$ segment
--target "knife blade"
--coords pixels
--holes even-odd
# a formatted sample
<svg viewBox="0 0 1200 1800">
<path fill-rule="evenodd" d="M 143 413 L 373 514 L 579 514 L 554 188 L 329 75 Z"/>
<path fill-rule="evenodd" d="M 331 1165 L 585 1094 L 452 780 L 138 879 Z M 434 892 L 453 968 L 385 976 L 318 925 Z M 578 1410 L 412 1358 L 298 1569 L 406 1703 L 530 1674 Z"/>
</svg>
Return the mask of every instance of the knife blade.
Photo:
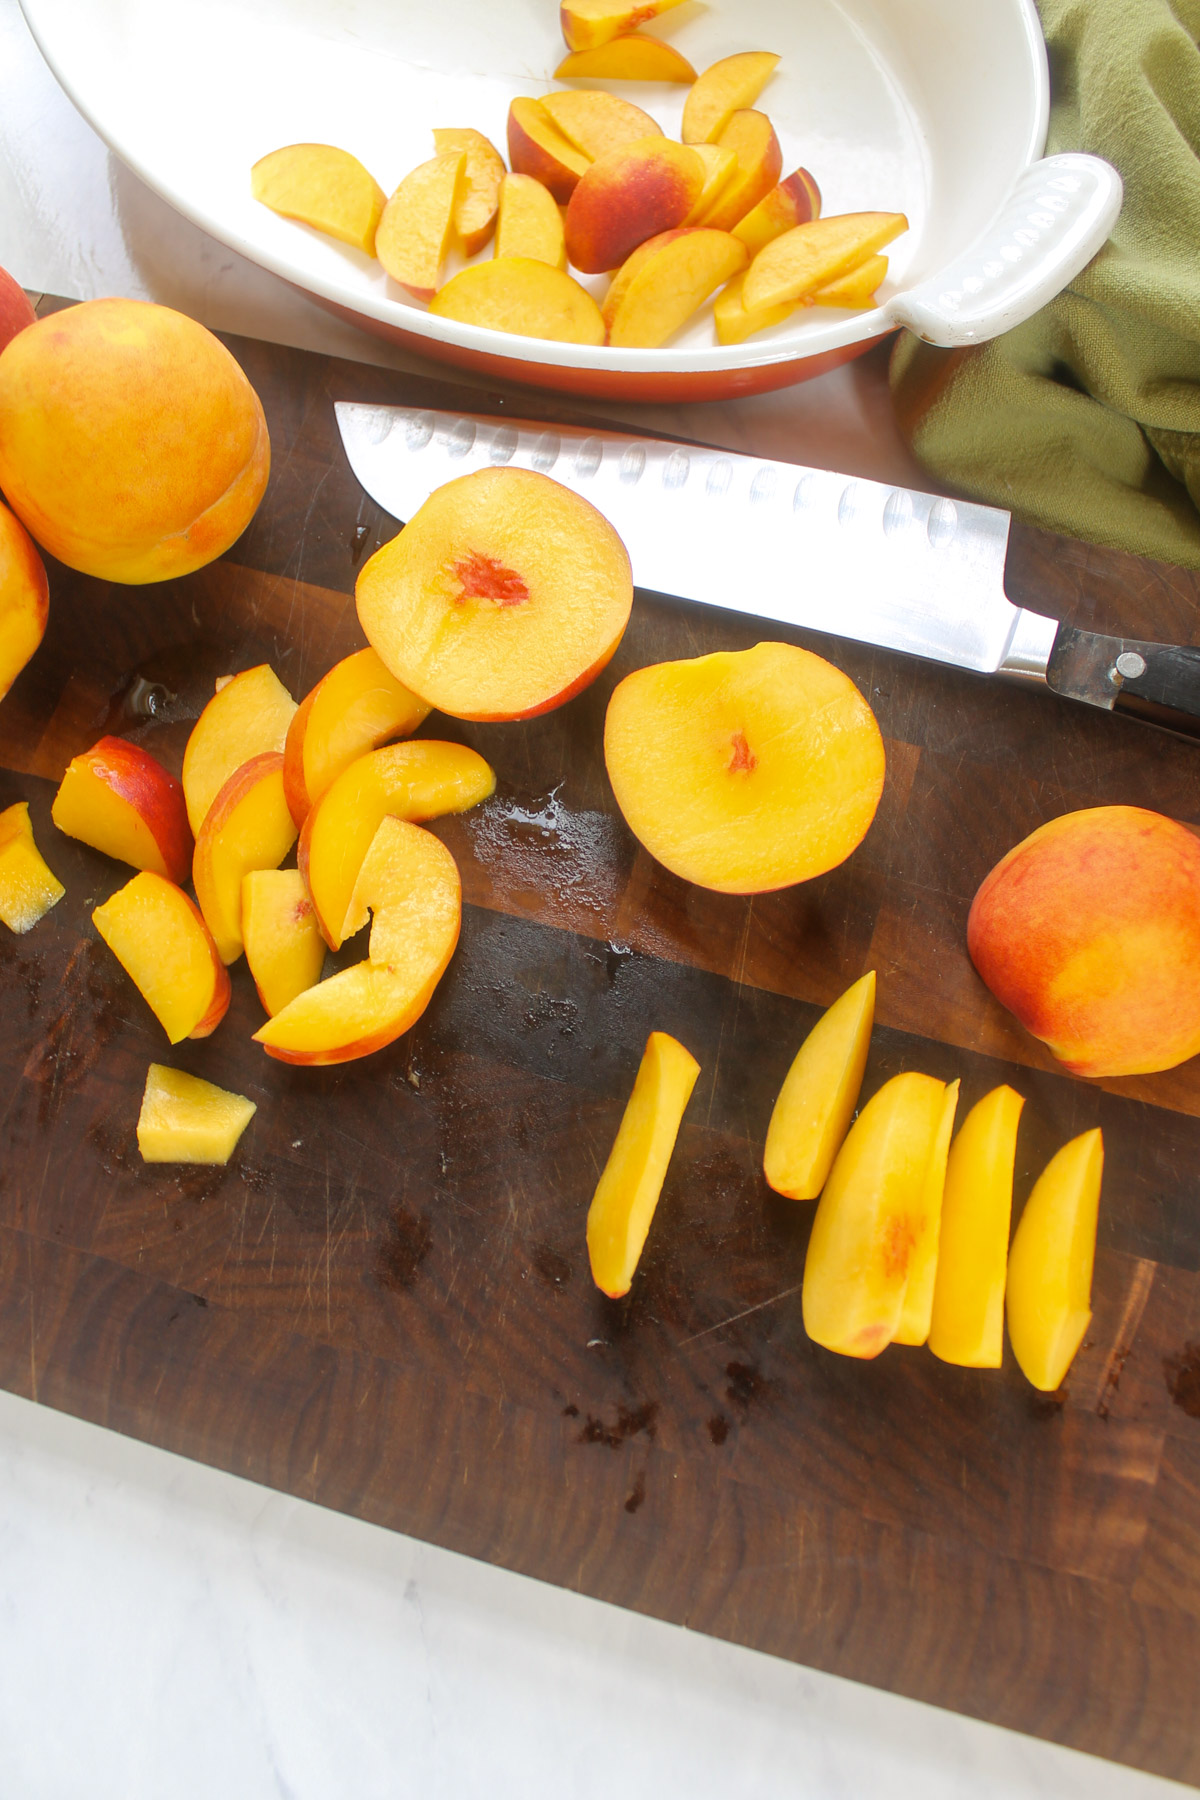
<svg viewBox="0 0 1200 1800">
<path fill-rule="evenodd" d="M 1011 515 L 1000 509 L 784 462 L 600 429 L 580 429 L 525 420 L 338 401 L 335 405 L 338 428 L 353 472 L 367 493 L 392 516 L 406 521 L 439 485 L 475 469 L 508 466 L 544 472 L 590 501 L 609 519 L 627 546 L 637 587 L 990 675 L 1042 686 L 1064 697 L 1133 715 L 1190 737 L 1200 737 L 1200 650 L 1088 632 L 1012 603 L 1003 586 Z"/>
</svg>

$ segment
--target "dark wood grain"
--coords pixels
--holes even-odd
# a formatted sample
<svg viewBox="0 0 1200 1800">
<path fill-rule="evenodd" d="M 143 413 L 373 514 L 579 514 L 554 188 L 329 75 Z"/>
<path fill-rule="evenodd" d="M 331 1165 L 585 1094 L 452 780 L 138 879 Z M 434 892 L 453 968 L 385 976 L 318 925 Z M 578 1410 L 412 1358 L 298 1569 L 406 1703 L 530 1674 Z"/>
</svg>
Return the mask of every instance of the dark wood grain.
<svg viewBox="0 0 1200 1800">
<path fill-rule="evenodd" d="M 1200 1069 L 1102 1085 L 1069 1078 L 993 1002 L 970 969 L 962 934 L 973 889 L 1003 851 L 1042 820 L 1073 806 L 1133 800 L 1200 824 L 1197 749 L 1065 703 L 844 644 L 831 652 L 872 701 L 888 744 L 889 784 L 874 829 L 851 863 L 806 887 L 749 900 L 706 893 L 667 876 L 635 845 L 613 805 L 599 748 L 607 694 L 629 668 L 766 636 L 755 622 L 642 595 L 614 666 L 570 707 L 518 727 L 429 720 L 424 732 L 475 744 L 499 772 L 493 801 L 436 827 L 460 862 L 467 901 L 461 947 L 425 1018 L 391 1050 L 341 1069 L 303 1072 L 269 1061 L 249 1039 L 261 1017 L 244 965 L 233 969 L 233 1006 L 215 1037 L 174 1051 L 90 925 L 89 913 L 128 873 L 52 829 L 48 807 L 65 761 L 107 730 L 135 737 L 177 770 L 188 731 L 219 675 L 268 659 L 297 696 L 361 639 L 350 594 L 362 559 L 395 528 L 354 483 L 335 436 L 332 397 L 462 406 L 462 390 L 234 340 L 269 412 L 275 471 L 260 515 L 225 560 L 180 582 L 125 591 L 52 567 L 50 630 L 0 711 L 0 806 L 23 797 L 68 896 L 27 939 L 0 938 L 4 1153 L 0 1165 L 0 1381 L 16 1392 L 320 1502 L 629 1607 L 1179 1778 L 1200 1783 Z M 964 1372 L 898 1347 L 864 1365 L 816 1349 L 802 1331 L 799 1289 L 812 1210 L 773 1196 L 760 1175 L 762 1136 L 780 1078 L 819 1008 L 870 965 L 881 981 L 867 1090 L 904 1067 L 963 1078 L 965 1105 L 1003 1079 L 1027 1096 L 1018 1154 L 1018 1206 L 1048 1155 L 1071 1134 L 1101 1124 L 1108 1152 L 1091 1331 L 1062 1393 L 1036 1396 L 1016 1370 Z M 703 1067 L 633 1293 L 613 1304 L 591 1287 L 582 1232 L 587 1205 L 649 1028 L 673 1031 Z M 1031 531 L 1015 530 L 1008 581 L 1015 598 L 1097 629 L 1195 641 L 1197 578 Z M 260 1110 L 229 1168 L 143 1166 L 133 1132 L 149 1061 L 165 1059 L 251 1096 Z M 829 640 L 766 630 L 829 652 Z"/>
</svg>

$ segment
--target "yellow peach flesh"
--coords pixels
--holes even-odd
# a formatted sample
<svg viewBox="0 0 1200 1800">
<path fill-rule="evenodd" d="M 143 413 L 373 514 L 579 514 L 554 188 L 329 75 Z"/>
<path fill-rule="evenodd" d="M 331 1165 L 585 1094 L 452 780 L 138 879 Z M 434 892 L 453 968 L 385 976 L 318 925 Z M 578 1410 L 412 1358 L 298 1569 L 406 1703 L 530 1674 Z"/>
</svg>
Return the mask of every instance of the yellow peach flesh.
<svg viewBox="0 0 1200 1800">
<path fill-rule="evenodd" d="M 536 258 L 508 256 L 469 266 L 458 273 L 434 296 L 429 309 L 433 315 L 516 335 L 589 345 L 603 343 L 604 329 L 600 311 L 592 297 L 566 273 Z"/>
<path fill-rule="evenodd" d="M 778 183 L 782 167 L 782 150 L 770 121 L 765 114 L 752 109 L 743 109 L 734 113 L 718 139 L 719 147 L 733 151 L 737 164 L 734 174 L 721 188 L 712 206 L 695 222 L 717 229 L 731 231 Z"/>
<path fill-rule="evenodd" d="M 695 68 L 673 47 L 660 39 L 630 32 L 588 49 L 569 53 L 554 71 L 556 79 L 637 80 L 689 84 L 697 79 Z"/>
<path fill-rule="evenodd" d="M 300 221 L 373 256 L 375 232 L 387 197 L 363 164 L 347 151 L 324 144 L 304 143 L 279 148 L 258 160 L 250 171 L 252 196 L 279 214 Z"/>
<path fill-rule="evenodd" d="M 1009 1336 L 1018 1365 L 1035 1388 L 1052 1393 L 1063 1383 L 1092 1317 L 1090 1299 L 1103 1164 L 1102 1133 L 1097 1129 L 1082 1134 L 1060 1149 L 1040 1175 L 1026 1203 L 1009 1251 L 1006 1297 Z"/>
<path fill-rule="evenodd" d="M 882 213 L 858 213 L 823 217 L 801 224 L 773 239 L 756 255 L 744 279 L 744 303 L 748 312 L 802 299 L 849 271 L 909 228 L 904 214 Z"/>
<path fill-rule="evenodd" d="M 892 1342 L 919 1346 L 926 1342 L 930 1328 L 940 1235 L 940 1224 L 947 1166 L 961 1082 L 954 1080 L 947 1088 L 918 1210 L 918 1227 L 900 1313 Z"/>
<path fill-rule="evenodd" d="M 751 335 L 786 321 L 802 306 L 802 302 L 792 302 L 751 312 L 746 309 L 744 302 L 744 273 L 736 274 L 714 301 L 714 323 L 718 342 L 727 345 L 741 342 Z"/>
<path fill-rule="evenodd" d="M 876 976 L 872 970 L 846 991 L 819 1019 L 797 1053 L 780 1090 L 768 1126 L 763 1163 L 765 1177 L 772 1188 L 790 1198 L 805 1200 L 819 1197 L 854 1114 L 866 1066 L 874 1014 Z"/>
<path fill-rule="evenodd" d="M 274 1016 L 290 1001 L 320 980 L 326 951 L 316 914 L 299 869 L 274 869 L 249 872 L 242 884 L 241 921 L 246 958 L 261 1002 L 268 1016 Z"/>
<path fill-rule="evenodd" d="M 681 129 L 681 139 L 688 144 L 716 142 L 736 111 L 751 108 L 779 63 L 779 55 L 763 52 L 742 52 L 727 57 L 705 69 L 691 89 L 684 107 Z"/>
<path fill-rule="evenodd" d="M 19 802 L 0 812 L 0 921 L 15 933 L 25 934 L 63 897 L 65 889 L 46 864 L 37 847 L 32 830 L 27 803 Z"/>
<path fill-rule="evenodd" d="M 678 4 L 681 0 L 642 0 L 637 4 L 629 4 L 629 0 L 562 0 L 560 7 L 560 25 L 564 39 L 569 49 L 576 51 L 601 46 L 617 36 L 634 30 Z"/>
<path fill-rule="evenodd" d="M 474 255 L 488 243 L 495 228 L 500 187 L 505 175 L 505 165 L 494 145 L 483 134 L 472 128 L 435 128 L 433 132 L 435 150 L 438 155 L 463 151 L 466 157 L 459 195 L 453 217 L 453 230 L 464 255 Z"/>
<path fill-rule="evenodd" d="M 943 1361 L 969 1367 L 1000 1367 L 1002 1359 L 1004 1298 L 1017 1127 L 1024 1101 L 1013 1089 L 1003 1085 L 987 1094 L 968 1114 L 951 1147 L 946 1170 L 932 1310 L 927 1341 L 931 1351 Z"/>
<path fill-rule="evenodd" d="M 311 807 L 340 773 L 359 757 L 391 739 L 411 735 L 427 717 L 430 707 L 393 678 L 370 646 L 340 661 L 317 684 L 291 718 L 284 749 L 284 783 L 287 802 L 298 827 Z"/>
<path fill-rule="evenodd" d="M 69 763 L 52 805 L 52 820 L 60 831 L 116 859 L 161 874 L 178 884 L 186 880 L 191 865 L 192 841 L 181 784 L 141 746 L 108 736 Z"/>
<path fill-rule="evenodd" d="M 821 198 L 816 183 L 806 170 L 799 169 L 776 186 L 733 227 L 734 234 L 743 240 L 752 258 L 766 245 L 784 232 L 820 216 Z"/>
<path fill-rule="evenodd" d="M 173 1043 L 209 1035 L 229 1007 L 230 981 L 200 912 L 180 888 L 155 873 L 141 872 L 91 914 L 97 930 L 131 977 Z"/>
<path fill-rule="evenodd" d="M 507 122 L 507 139 L 511 171 L 534 177 L 543 183 L 556 201 L 565 205 L 578 181 L 590 165 L 590 159 L 575 147 L 557 127 L 538 100 L 519 96 L 511 102 Z"/>
<path fill-rule="evenodd" d="M 877 289 L 887 275 L 888 259 L 881 255 L 873 255 L 857 267 L 814 291 L 810 297 L 813 304 L 834 307 L 865 308 L 874 304 Z"/>
<path fill-rule="evenodd" d="M 188 739 L 183 758 L 182 780 L 191 830 L 198 833 L 212 801 L 235 770 L 261 752 L 283 751 L 296 704 L 267 664 L 243 671 L 223 683 L 202 711 Z"/>
<path fill-rule="evenodd" d="M 12 683 L 40 645 L 48 617 L 48 582 L 44 566 L 30 537 L 14 513 L 0 502 L 0 700 L 7 693 Z"/>
<path fill-rule="evenodd" d="M 193 880 L 198 902 L 223 962 L 228 965 L 242 954 L 241 898 L 243 877 L 254 870 L 276 869 L 296 840 L 297 828 L 286 802 L 283 783 L 283 755 L 277 752 L 267 752 L 250 760 L 232 775 L 210 807 L 197 837 L 193 865 Z"/>
<path fill-rule="evenodd" d="M 452 240 L 455 217 L 460 204 L 467 152 L 460 149 L 429 159 L 407 175 L 385 205 L 376 233 L 375 252 L 388 275 L 420 300 L 430 300 L 438 288 L 443 263 Z"/>
<path fill-rule="evenodd" d="M 510 174 L 505 176 L 500 191 L 494 250 L 495 258 L 521 257 L 540 261 L 565 272 L 567 263 L 562 215 L 549 190 L 530 175 Z"/>
<path fill-rule="evenodd" d="M 149 1067 L 137 1128 L 139 1150 L 144 1162 L 169 1162 L 205 1165 L 225 1165 L 257 1109 L 254 1102 L 188 1073 L 152 1063 Z"/>
<path fill-rule="evenodd" d="M 729 234 L 700 227 L 665 233 L 639 249 L 637 269 L 623 282 L 613 284 L 618 296 L 609 311 L 612 295 L 604 310 L 608 343 L 620 347 L 657 347 L 668 341 L 692 316 L 715 289 L 745 267 L 747 256 L 744 246 Z"/>
<path fill-rule="evenodd" d="M 584 155 L 592 161 L 629 143 L 657 135 L 663 135 L 656 121 L 642 109 L 612 94 L 591 90 L 566 90 L 543 96 L 540 103 L 544 111 L 563 135 Z"/>
</svg>

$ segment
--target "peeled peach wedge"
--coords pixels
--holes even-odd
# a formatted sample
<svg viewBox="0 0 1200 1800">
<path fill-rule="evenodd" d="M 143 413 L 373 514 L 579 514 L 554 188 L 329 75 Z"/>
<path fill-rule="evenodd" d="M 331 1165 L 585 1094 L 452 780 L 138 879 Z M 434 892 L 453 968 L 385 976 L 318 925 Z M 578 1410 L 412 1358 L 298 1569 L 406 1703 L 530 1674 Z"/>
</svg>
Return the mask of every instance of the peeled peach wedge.
<svg viewBox="0 0 1200 1800">
<path fill-rule="evenodd" d="M 358 577 L 356 600 L 363 631 L 397 679 L 438 709 L 463 719 L 496 720 L 532 717 L 562 704 L 584 688 L 610 660 L 625 629 L 633 603 L 629 557 L 611 524 L 588 502 L 543 474 L 509 467 L 474 471 L 435 490 L 398 536 L 372 556 Z"/>
<path fill-rule="evenodd" d="M 841 1146 L 817 1208 L 806 1258 L 801 1297 L 806 1333 L 824 1348 L 860 1358 L 874 1358 L 892 1341 L 901 1312 L 911 1261 L 922 1230 L 922 1196 L 944 1102 L 944 1083 L 912 1071 L 892 1078 L 865 1105 Z"/>
<path fill-rule="evenodd" d="M 670 340 L 715 290 L 747 265 L 747 252 L 731 234 L 698 227 L 662 233 L 634 252 L 638 266 L 623 280 L 620 272 L 602 310 L 609 344 L 620 347 L 657 347 Z"/>
<path fill-rule="evenodd" d="M 753 312 L 747 310 L 744 303 L 744 272 L 734 276 L 714 301 L 714 324 L 718 342 L 725 345 L 740 343 L 755 333 L 784 322 L 800 309 L 803 301 L 788 302 L 772 307 L 762 307 Z"/>
<path fill-rule="evenodd" d="M 562 0 L 560 7 L 560 23 L 564 40 L 570 50 L 579 51 L 601 46 L 647 22 L 678 4 L 681 0 L 640 0 L 636 5 L 627 0 Z"/>
<path fill-rule="evenodd" d="M 961 1082 L 956 1079 L 945 1090 L 942 1110 L 916 1214 L 915 1238 L 899 1317 L 893 1335 L 892 1342 L 917 1346 L 926 1343 L 930 1328 L 940 1235 L 940 1223 L 947 1167 Z"/>
<path fill-rule="evenodd" d="M 258 160 L 251 170 L 251 190 L 254 198 L 278 213 L 311 226 L 373 256 L 375 233 L 387 197 L 361 161 L 345 150 L 324 144 L 302 143 L 279 148 Z"/>
<path fill-rule="evenodd" d="M 393 677 L 370 646 L 341 660 L 320 680 L 291 717 L 284 748 L 284 791 L 293 819 L 299 828 L 313 804 L 344 769 L 363 755 L 394 738 L 407 737 L 425 720 L 430 708 Z"/>
<path fill-rule="evenodd" d="M 769 242 L 755 257 L 746 275 L 743 294 L 746 309 L 752 311 L 802 299 L 849 271 L 909 228 L 906 215 L 891 213 L 858 213 L 823 217 L 794 227 Z"/>
<path fill-rule="evenodd" d="M 865 308 L 874 304 L 877 289 L 887 275 L 888 259 L 882 255 L 873 255 L 855 268 L 818 289 L 810 296 L 811 304 L 847 308 Z"/>
<path fill-rule="evenodd" d="M 716 142 L 736 111 L 752 108 L 780 61 L 778 54 L 763 52 L 741 52 L 722 59 L 704 70 L 690 90 L 683 110 L 681 139 L 688 144 Z"/>
<path fill-rule="evenodd" d="M 596 346 L 604 341 L 602 314 L 589 293 L 564 272 L 544 261 L 520 256 L 498 257 L 463 268 L 434 296 L 429 310 L 434 315 L 517 335 Z"/>
<path fill-rule="evenodd" d="M 438 155 L 409 172 L 386 203 L 374 238 L 376 255 L 389 276 L 419 300 L 431 300 L 440 283 L 442 265 L 453 239 L 455 219 L 463 196 L 467 151 L 459 149 Z"/>
<path fill-rule="evenodd" d="M 253 757 L 268 751 L 283 751 L 296 704 L 267 664 L 261 664 L 219 681 L 214 698 L 207 703 L 190 734 L 183 756 L 182 781 L 192 833 L 198 833 L 211 803 L 234 771 Z"/>
<path fill-rule="evenodd" d="M 705 161 L 690 148 L 661 136 L 650 136 L 616 149 L 592 162 L 572 192 L 564 221 L 569 262 L 587 274 L 619 268 L 633 250 L 657 234 L 679 227 L 692 212 L 706 181 Z"/>
<path fill-rule="evenodd" d="M 666 1033 L 655 1031 L 649 1036 L 629 1101 L 589 1208 L 586 1233 L 591 1272 L 596 1286 L 610 1298 L 619 1298 L 628 1293 L 649 1231 L 683 1116 L 701 1067 L 683 1045 Z"/>
<path fill-rule="evenodd" d="M 765 114 L 752 109 L 743 109 L 734 113 L 718 139 L 719 147 L 733 151 L 738 163 L 733 175 L 721 188 L 711 208 L 695 222 L 715 229 L 731 231 L 779 182 L 782 166 L 782 151 L 773 127 Z"/>
<path fill-rule="evenodd" d="M 1016 1139 L 1023 1098 L 1008 1086 L 1000 1086 L 985 1096 L 970 1110 L 950 1148 L 943 1195 L 937 1265 L 928 1338 L 929 1349 L 943 1361 L 969 1367 L 1000 1367 L 1002 1358 L 1004 1301 Z"/>
<path fill-rule="evenodd" d="M 663 134 L 657 122 L 641 108 L 613 94 L 598 90 L 569 89 L 542 96 L 540 104 L 562 134 L 591 161 L 633 142 Z"/>
<path fill-rule="evenodd" d="M 211 1165 L 225 1165 L 257 1109 L 255 1102 L 183 1071 L 152 1063 L 149 1067 L 137 1128 L 138 1145 L 143 1161 Z"/>
<path fill-rule="evenodd" d="M 326 949 L 313 906 L 298 868 L 249 871 L 242 880 L 241 921 L 246 959 L 264 1010 L 272 1017 L 299 994 L 320 981 Z"/>
<path fill-rule="evenodd" d="M 461 889 L 455 860 L 435 836 L 417 826 L 391 816 L 381 821 L 360 869 L 354 895 L 355 904 L 373 915 L 368 958 L 303 991 L 254 1034 L 270 1056 L 299 1065 L 326 1065 L 360 1058 L 390 1043 L 415 1023 L 427 1006 L 457 944 L 461 917 Z"/>
<path fill-rule="evenodd" d="M 865 1071 L 874 1016 L 876 973 L 870 970 L 823 1013 L 794 1058 L 777 1098 L 768 1127 L 764 1152 L 764 1174 L 769 1185 L 781 1194 L 801 1201 L 819 1197 L 854 1114 Z"/>
<path fill-rule="evenodd" d="M 27 802 L 18 802 L 0 812 L 0 921 L 13 932 L 23 934 L 33 928 L 63 896 L 65 890 L 44 861 L 35 842 Z"/>
<path fill-rule="evenodd" d="M 366 923 L 366 911 L 354 906 L 355 887 L 364 858 L 384 817 L 393 816 L 415 823 L 469 808 L 494 792 L 495 774 L 482 757 L 464 745 L 423 739 L 379 749 L 357 760 L 332 783 L 306 817 L 298 849 L 298 862 L 325 938 L 334 950 Z"/>
<path fill-rule="evenodd" d="M 719 194 L 729 182 L 737 170 L 737 158 L 732 150 L 713 144 L 699 144 L 690 146 L 702 159 L 705 169 L 704 184 L 690 212 L 683 222 L 685 226 L 697 225 L 712 208 Z"/>
<path fill-rule="evenodd" d="M 143 747 L 109 735 L 69 763 L 52 806 L 52 820 L 60 831 L 136 868 L 153 871 L 180 885 L 187 880 L 191 867 L 193 845 L 183 786 Z"/>
<path fill-rule="evenodd" d="M 494 255 L 498 259 L 517 257 L 533 259 L 565 272 L 567 262 L 562 214 L 549 190 L 531 175 L 507 174 L 502 182 L 499 195 Z"/>
<path fill-rule="evenodd" d="M 1040 1175 L 1026 1203 L 1009 1251 L 1006 1298 L 1009 1337 L 1018 1364 L 1035 1389 L 1054 1393 L 1064 1380 L 1092 1317 L 1090 1299 L 1103 1164 L 1102 1134 L 1097 1128 L 1080 1135 L 1060 1149 Z"/>
<path fill-rule="evenodd" d="M 241 897 L 243 877 L 254 870 L 275 870 L 295 842 L 298 831 L 284 796 L 283 757 L 279 752 L 264 752 L 240 767 L 225 783 L 207 813 L 196 840 L 192 872 L 197 901 L 225 965 L 234 962 L 242 953 Z"/>
<path fill-rule="evenodd" d="M 479 131 L 469 128 L 434 128 L 433 135 L 437 156 L 462 150 L 466 158 L 461 180 L 461 186 L 452 221 L 454 235 L 465 255 L 474 255 L 489 242 L 495 229 L 500 188 L 506 172 L 503 160 L 491 141 Z"/>
<path fill-rule="evenodd" d="M 761 893 L 813 878 L 845 861 L 869 829 L 882 792 L 885 763 L 883 742 L 871 710 L 849 678 L 823 659 L 789 644 L 762 643 L 744 652 L 725 652 L 643 668 L 623 679 L 610 698 L 605 727 L 605 760 L 615 796 L 630 829 L 652 856 L 682 879 L 728 893 Z"/>
<path fill-rule="evenodd" d="M 816 182 L 806 169 L 800 168 L 777 185 L 733 227 L 734 234 L 743 240 L 752 258 L 767 244 L 786 231 L 820 216 L 821 198 Z"/>
<path fill-rule="evenodd" d="M 507 141 L 511 171 L 534 177 L 545 186 L 556 201 L 566 204 L 577 183 L 590 165 L 591 159 L 578 149 L 558 128 L 538 100 L 519 96 L 510 103 L 507 124 Z"/>
<path fill-rule="evenodd" d="M 632 31 L 588 49 L 569 53 L 554 71 L 555 79 L 638 80 L 668 83 L 689 84 L 696 80 L 696 70 L 676 49 L 662 40 Z"/>
<path fill-rule="evenodd" d="M 0 700 L 41 643 L 48 617 L 49 592 L 45 568 L 30 537 L 14 514 L 0 502 Z"/>
<path fill-rule="evenodd" d="M 186 1038 L 207 1038 L 224 1016 L 230 1002 L 231 982 L 199 909 L 179 887 L 158 874 L 146 871 L 138 874 L 91 915 L 98 931 L 135 983 L 174 1045 Z"/>
</svg>

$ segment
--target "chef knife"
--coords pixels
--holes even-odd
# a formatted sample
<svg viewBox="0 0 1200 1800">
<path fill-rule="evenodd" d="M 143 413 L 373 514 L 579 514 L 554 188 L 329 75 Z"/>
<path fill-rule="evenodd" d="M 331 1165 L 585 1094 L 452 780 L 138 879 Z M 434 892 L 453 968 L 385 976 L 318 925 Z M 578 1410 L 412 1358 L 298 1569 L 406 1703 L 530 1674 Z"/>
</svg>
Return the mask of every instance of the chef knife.
<svg viewBox="0 0 1200 1800">
<path fill-rule="evenodd" d="M 1048 689 L 1103 709 L 1129 712 L 1189 737 L 1200 737 L 1200 650 L 1084 631 L 1010 602 L 1003 588 L 1010 515 L 1002 510 L 797 465 L 621 433 L 399 407 L 337 402 L 337 422 L 352 469 L 368 495 L 399 520 L 408 520 L 436 487 L 471 470 L 504 466 L 542 471 L 591 501 L 612 523 L 628 548 L 637 587 Z"/>
</svg>

